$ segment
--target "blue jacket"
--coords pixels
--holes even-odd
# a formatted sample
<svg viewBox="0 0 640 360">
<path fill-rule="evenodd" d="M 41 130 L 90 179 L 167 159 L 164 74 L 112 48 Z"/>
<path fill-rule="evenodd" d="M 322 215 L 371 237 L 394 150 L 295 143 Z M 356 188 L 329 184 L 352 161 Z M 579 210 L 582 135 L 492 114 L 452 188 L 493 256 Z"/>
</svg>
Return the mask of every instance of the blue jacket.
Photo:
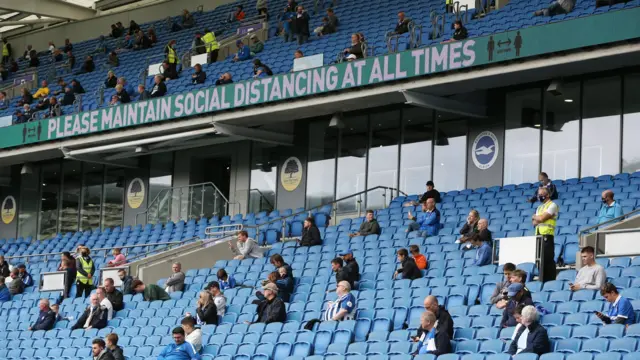
<svg viewBox="0 0 640 360">
<path fill-rule="evenodd" d="M 31 330 L 35 331 L 38 330 L 45 330 L 45 331 L 53 329 L 56 318 L 56 314 L 50 309 L 46 311 L 40 311 L 40 312 L 36 321 L 31 327 Z"/>
<path fill-rule="evenodd" d="M 281 19 L 283 26 L 284 31 L 287 33 L 291 32 L 291 25 L 292 23 L 286 20 L 292 20 L 295 18 L 296 14 L 295 12 L 286 12 L 282 15 Z"/>
<path fill-rule="evenodd" d="M 624 214 L 622 207 L 616 200 L 611 206 L 604 203 L 599 211 L 598 218 L 598 224 L 608 221 L 621 216 Z"/>
<path fill-rule="evenodd" d="M 27 272 L 25 271 L 20 277 L 26 287 L 33 286 L 33 279 L 31 275 Z"/>
<path fill-rule="evenodd" d="M 476 249 L 476 254 L 475 259 L 473 263 L 474 266 L 480 266 L 489 265 L 491 262 L 492 256 L 491 250 L 493 249 L 485 242 L 483 242 L 481 246 Z"/>
<path fill-rule="evenodd" d="M 11 300 L 11 295 L 6 285 L 2 285 L 1 287 L 0 285 L 0 303 L 3 303 Z"/>
<path fill-rule="evenodd" d="M 218 280 L 220 286 L 220 290 L 224 291 L 228 289 L 230 289 L 236 287 L 236 282 L 234 278 L 230 275 L 229 274 L 226 281 L 219 279 Z"/>
<path fill-rule="evenodd" d="M 431 212 L 426 212 L 420 213 L 416 221 L 420 226 L 420 231 L 426 231 L 428 236 L 433 236 L 438 235 L 441 226 L 440 223 L 440 213 L 438 209 L 435 209 Z"/>
<path fill-rule="evenodd" d="M 237 55 L 238 59 L 238 60 L 242 61 L 247 60 L 251 58 L 250 50 L 248 46 L 245 45 L 241 47 L 243 48 L 238 49 Z"/>
<path fill-rule="evenodd" d="M 185 341 L 182 345 L 177 345 L 174 343 L 168 344 L 160 354 L 157 359 L 160 360 L 193 360 L 191 359 L 200 360 L 200 355 L 196 352 L 194 347 L 189 343 Z"/>
<path fill-rule="evenodd" d="M 534 322 L 528 327 L 529 333 L 527 337 L 526 346 L 520 353 L 534 353 L 538 355 L 542 355 L 551 352 L 551 346 L 546 329 L 537 322 Z M 512 355 L 515 355 L 518 349 L 517 345 L 520 337 L 525 329 L 524 325 L 520 327 L 507 352 Z"/>
</svg>

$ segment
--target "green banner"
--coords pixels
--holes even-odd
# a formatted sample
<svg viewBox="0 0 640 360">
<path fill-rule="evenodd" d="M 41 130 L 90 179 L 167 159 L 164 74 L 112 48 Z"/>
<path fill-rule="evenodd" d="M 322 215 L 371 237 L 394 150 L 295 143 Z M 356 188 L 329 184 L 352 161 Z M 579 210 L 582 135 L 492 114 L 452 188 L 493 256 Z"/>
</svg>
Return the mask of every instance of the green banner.
<svg viewBox="0 0 640 360">
<path fill-rule="evenodd" d="M 517 30 L 487 36 L 448 43 L 350 62 L 252 80 L 179 94 L 147 101 L 133 103 L 0 128 L 0 148 L 5 148 L 96 133 L 190 116 L 295 98 L 404 79 L 518 59 L 602 44 L 627 40 L 640 37 L 640 7 Z"/>
</svg>

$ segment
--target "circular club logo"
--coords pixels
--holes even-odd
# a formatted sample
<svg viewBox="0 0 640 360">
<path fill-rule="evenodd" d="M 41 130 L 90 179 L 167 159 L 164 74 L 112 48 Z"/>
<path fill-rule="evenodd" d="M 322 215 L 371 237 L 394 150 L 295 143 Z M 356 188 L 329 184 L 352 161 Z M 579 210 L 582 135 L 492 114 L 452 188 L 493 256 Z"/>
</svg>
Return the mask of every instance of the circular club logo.
<svg viewBox="0 0 640 360">
<path fill-rule="evenodd" d="M 484 170 L 489 169 L 494 164 L 498 157 L 499 147 L 498 140 L 494 133 L 488 131 L 484 131 L 477 135 L 473 143 L 472 150 L 472 158 L 474 163 L 479 169 Z"/>
<path fill-rule="evenodd" d="M 0 208 L 2 221 L 6 224 L 10 224 L 14 220 L 16 213 L 16 209 L 17 205 L 14 196 L 7 196 L 2 203 L 1 210 Z"/>
<path fill-rule="evenodd" d="M 130 183 L 127 190 L 127 201 L 129 205 L 132 209 L 137 209 L 142 205 L 145 195 L 145 186 L 143 181 L 139 178 L 134 178 Z"/>
<path fill-rule="evenodd" d="M 302 165 L 300 160 L 296 157 L 289 157 L 283 164 L 280 175 L 281 183 L 283 187 L 286 191 L 293 191 L 297 189 L 300 184 L 302 180 Z"/>
</svg>

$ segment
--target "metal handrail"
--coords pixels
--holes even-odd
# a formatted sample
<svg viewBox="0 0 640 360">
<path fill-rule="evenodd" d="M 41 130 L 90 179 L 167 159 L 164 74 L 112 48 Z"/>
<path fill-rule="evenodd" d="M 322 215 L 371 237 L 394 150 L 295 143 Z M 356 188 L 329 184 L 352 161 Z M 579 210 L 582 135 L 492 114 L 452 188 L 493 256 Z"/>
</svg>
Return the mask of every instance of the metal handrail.
<svg viewBox="0 0 640 360">
<path fill-rule="evenodd" d="M 617 223 L 628 218 L 632 215 L 640 213 L 640 208 L 629 212 L 620 216 L 604 222 L 579 230 L 579 239 L 581 239 L 583 235 L 585 235 L 589 233 L 593 230 L 598 228 L 604 225 L 611 225 L 615 223 Z"/>
<path fill-rule="evenodd" d="M 444 34 L 446 26 L 446 16 L 443 14 L 439 14 L 434 11 L 430 15 L 430 20 L 432 24 L 432 38 L 430 39 L 435 39 Z M 441 18 L 442 22 L 440 25 L 439 23 Z"/>
<path fill-rule="evenodd" d="M 189 242 L 200 239 L 198 236 L 196 236 L 183 240 L 175 242 L 163 243 L 159 243 L 155 245 L 167 245 L 160 249 L 155 250 L 152 252 L 157 252 L 159 253 L 170 250 L 170 249 L 184 245 Z M 147 253 L 137 255 L 131 258 L 126 260 L 128 264 L 143 258 L 148 257 L 151 252 L 145 252 Z"/>
<path fill-rule="evenodd" d="M 261 201 L 262 201 L 263 197 L 264 199 L 270 207 L 272 210 L 274 207 L 274 206 L 262 192 L 258 189 L 251 189 L 248 191 L 255 191 L 259 193 Z M 262 207 L 260 207 L 261 212 L 262 211 Z"/>
</svg>

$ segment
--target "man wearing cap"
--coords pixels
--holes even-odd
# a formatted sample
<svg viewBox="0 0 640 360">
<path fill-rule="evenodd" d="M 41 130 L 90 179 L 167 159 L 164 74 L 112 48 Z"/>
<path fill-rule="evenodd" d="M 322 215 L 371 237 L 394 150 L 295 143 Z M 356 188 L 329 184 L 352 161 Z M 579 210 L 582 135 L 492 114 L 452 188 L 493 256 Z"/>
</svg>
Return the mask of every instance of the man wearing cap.
<svg viewBox="0 0 640 360">
<path fill-rule="evenodd" d="M 273 283 L 267 283 L 262 288 L 265 299 L 258 304 L 257 310 L 258 318 L 256 323 L 263 323 L 267 324 L 275 322 L 279 322 L 284 323 L 286 320 L 286 309 L 285 304 L 281 299 L 277 297 L 278 291 L 277 285 Z"/>
<path fill-rule="evenodd" d="M 251 58 L 250 50 L 249 47 L 245 46 L 245 45 L 242 40 L 237 40 L 236 44 L 238 48 L 238 52 L 237 53 L 233 59 L 234 62 L 243 61 L 247 60 Z"/>
<path fill-rule="evenodd" d="M 19 271 L 19 276 L 25 287 L 33 286 L 33 279 L 31 275 L 26 271 L 26 266 L 23 264 L 19 264 L 17 267 Z"/>
<path fill-rule="evenodd" d="M 344 262 L 343 268 L 347 271 L 348 282 L 355 285 L 360 280 L 359 265 L 353 255 L 353 253 L 350 249 L 340 254 Z"/>
<path fill-rule="evenodd" d="M 254 56 L 259 53 L 263 51 L 264 47 L 264 43 L 254 34 L 252 34 L 250 38 L 250 39 L 252 43 L 250 47 L 250 52 L 251 56 Z"/>
<path fill-rule="evenodd" d="M 350 293 L 351 289 L 349 282 L 345 281 L 341 281 L 336 286 L 337 300 L 328 303 L 328 305 L 323 315 L 322 321 L 333 321 L 354 320 L 356 313 L 356 299 L 354 295 Z"/>
<path fill-rule="evenodd" d="M 423 203 L 427 201 L 427 199 L 432 198 L 433 198 L 436 203 L 440 203 L 441 201 L 441 197 L 439 191 L 434 188 L 434 182 L 430 180 L 426 183 L 426 187 L 427 191 L 423 194 L 419 200 L 419 203 Z"/>
<path fill-rule="evenodd" d="M 217 312 L 218 316 L 224 316 L 226 312 L 226 305 L 227 301 L 226 298 L 221 291 L 219 283 L 216 281 L 211 281 L 206 285 L 208 286 L 204 289 L 210 292 L 213 297 L 215 306 L 216 304 Z"/>
<path fill-rule="evenodd" d="M 526 292 L 523 284 L 515 282 L 511 284 L 508 288 L 507 296 L 509 300 L 504 310 L 500 325 L 501 328 L 512 327 L 517 325 L 518 323 L 514 315 L 515 309 L 521 304 L 530 305 L 534 305 L 531 296 Z"/>
</svg>

